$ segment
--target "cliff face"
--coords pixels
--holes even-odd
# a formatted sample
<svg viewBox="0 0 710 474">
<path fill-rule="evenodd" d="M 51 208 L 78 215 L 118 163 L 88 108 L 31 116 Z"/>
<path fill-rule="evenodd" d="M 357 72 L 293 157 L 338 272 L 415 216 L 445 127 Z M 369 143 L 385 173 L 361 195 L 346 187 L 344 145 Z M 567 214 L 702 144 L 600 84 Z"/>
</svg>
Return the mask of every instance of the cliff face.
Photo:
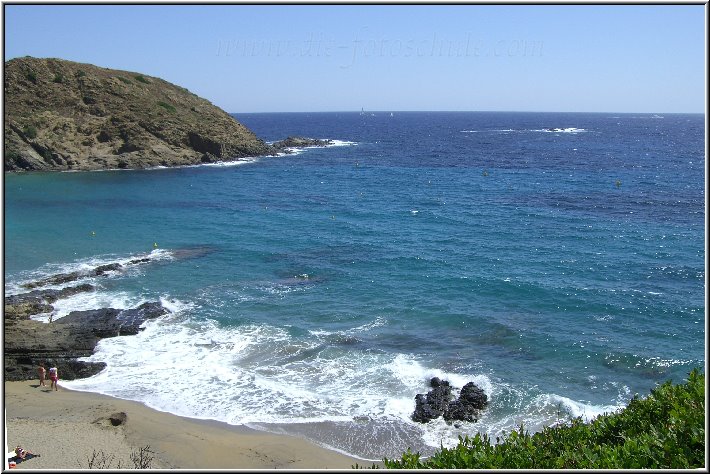
<svg viewBox="0 0 710 474">
<path fill-rule="evenodd" d="M 222 110 L 185 89 L 158 78 L 132 72 L 108 69 L 57 59 L 42 59 L 23 57 L 5 62 L 4 171 L 39 170 L 85 170 L 115 168 L 139 168 L 196 164 L 273 153 L 274 149 L 259 139 L 248 129 Z"/>
</svg>

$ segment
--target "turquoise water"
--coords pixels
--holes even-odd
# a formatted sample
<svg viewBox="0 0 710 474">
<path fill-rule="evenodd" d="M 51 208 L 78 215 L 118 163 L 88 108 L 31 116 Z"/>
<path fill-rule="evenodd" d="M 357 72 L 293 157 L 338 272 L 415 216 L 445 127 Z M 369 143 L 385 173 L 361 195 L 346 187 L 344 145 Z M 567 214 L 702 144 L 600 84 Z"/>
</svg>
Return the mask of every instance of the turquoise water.
<svg viewBox="0 0 710 474">
<path fill-rule="evenodd" d="M 682 380 L 693 367 L 705 365 L 705 262 L 704 116 L 664 115 L 461 113 L 323 114 L 249 114 L 236 117 L 266 140 L 301 135 L 340 140 L 337 147 L 302 149 L 297 154 L 248 160 L 234 165 L 136 171 L 5 175 L 5 292 L 17 293 L 22 282 L 65 271 L 149 254 L 153 263 L 92 281 L 98 291 L 59 301 L 54 318 L 77 309 L 133 306 L 160 299 L 173 313 L 147 326 L 142 335 L 103 340 L 92 360 L 107 361 L 109 371 L 66 386 L 137 400 L 173 413 L 305 436 L 325 445 L 368 459 L 398 455 L 409 446 L 424 453 L 479 430 L 494 434 L 523 422 L 534 430 L 568 416 L 591 416 L 623 406 L 635 393 L 646 394 L 657 382 Z M 410 421 L 415 395 L 426 391 L 428 379 L 436 374 L 458 387 L 472 379 L 488 393 L 492 404 L 478 423 L 455 426 L 438 421 L 423 426 Z M 156 377 L 175 381 L 154 387 Z"/>
</svg>

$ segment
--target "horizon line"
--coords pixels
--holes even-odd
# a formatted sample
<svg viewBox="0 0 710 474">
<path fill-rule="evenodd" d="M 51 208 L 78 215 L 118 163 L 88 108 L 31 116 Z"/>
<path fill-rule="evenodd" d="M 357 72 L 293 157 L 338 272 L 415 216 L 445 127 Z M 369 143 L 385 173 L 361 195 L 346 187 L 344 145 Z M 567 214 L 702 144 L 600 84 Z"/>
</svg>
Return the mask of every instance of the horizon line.
<svg viewBox="0 0 710 474">
<path fill-rule="evenodd" d="M 655 115 L 663 114 L 668 115 L 704 115 L 708 111 L 694 112 L 661 112 L 663 111 L 648 112 L 630 111 L 632 112 L 610 111 L 545 111 L 517 110 L 393 110 L 389 109 L 357 110 L 347 109 L 349 110 L 334 110 L 330 111 L 324 110 L 298 111 L 251 111 L 227 112 L 230 114 L 267 114 L 271 113 L 275 114 L 298 113 L 351 113 L 360 114 L 364 112 L 365 114 L 378 113 L 445 113 L 558 113 L 581 114 L 632 114 Z"/>
</svg>

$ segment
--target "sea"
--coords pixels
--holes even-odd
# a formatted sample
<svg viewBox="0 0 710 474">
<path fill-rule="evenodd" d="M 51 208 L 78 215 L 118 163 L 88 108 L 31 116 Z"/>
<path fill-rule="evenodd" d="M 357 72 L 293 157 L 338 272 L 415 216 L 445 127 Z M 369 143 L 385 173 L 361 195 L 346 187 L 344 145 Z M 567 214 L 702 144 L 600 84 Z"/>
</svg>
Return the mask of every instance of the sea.
<svg viewBox="0 0 710 474">
<path fill-rule="evenodd" d="M 331 140 L 331 146 L 293 149 L 293 153 L 190 167 L 86 172 L 4 174 L 4 295 L 26 292 L 21 284 L 55 275 L 146 257 L 147 263 L 53 287 L 92 283 L 97 289 L 56 301 L 53 313 L 34 316 L 41 321 L 57 320 L 75 310 L 131 307 L 158 300 L 171 312 L 147 323 L 138 335 L 102 339 L 89 360 L 107 363 L 105 371 L 86 379 L 59 382 L 67 388 L 137 401 L 160 411 L 307 438 L 320 445 L 367 460 L 398 457 L 409 448 L 426 456 L 457 443 L 460 436 L 486 433 L 494 438 L 521 426 L 532 432 L 579 416 L 586 420 L 618 410 L 664 381 L 683 382 L 692 369 L 705 367 L 705 171 L 705 115 L 699 114 L 539 113 L 359 112 L 233 114 L 266 142 L 296 135 Z M 412 422 L 416 394 L 428 392 L 432 376 L 450 381 L 455 393 L 471 380 L 484 390 L 490 400 L 477 422 Z"/>
</svg>

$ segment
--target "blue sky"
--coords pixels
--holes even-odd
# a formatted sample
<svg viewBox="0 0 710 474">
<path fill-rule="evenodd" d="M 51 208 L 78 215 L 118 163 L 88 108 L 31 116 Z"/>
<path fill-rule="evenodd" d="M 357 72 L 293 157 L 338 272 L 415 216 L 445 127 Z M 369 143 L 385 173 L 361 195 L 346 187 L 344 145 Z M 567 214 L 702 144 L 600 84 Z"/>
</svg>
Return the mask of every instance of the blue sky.
<svg viewBox="0 0 710 474">
<path fill-rule="evenodd" d="M 619 112 L 703 112 L 705 108 L 705 5 L 254 5 L 25 5 L 4 5 L 5 60 L 20 56 L 54 57 L 157 76 L 185 87 L 230 112 L 379 110 L 386 111 L 425 110 L 462 110 Z"/>
</svg>

